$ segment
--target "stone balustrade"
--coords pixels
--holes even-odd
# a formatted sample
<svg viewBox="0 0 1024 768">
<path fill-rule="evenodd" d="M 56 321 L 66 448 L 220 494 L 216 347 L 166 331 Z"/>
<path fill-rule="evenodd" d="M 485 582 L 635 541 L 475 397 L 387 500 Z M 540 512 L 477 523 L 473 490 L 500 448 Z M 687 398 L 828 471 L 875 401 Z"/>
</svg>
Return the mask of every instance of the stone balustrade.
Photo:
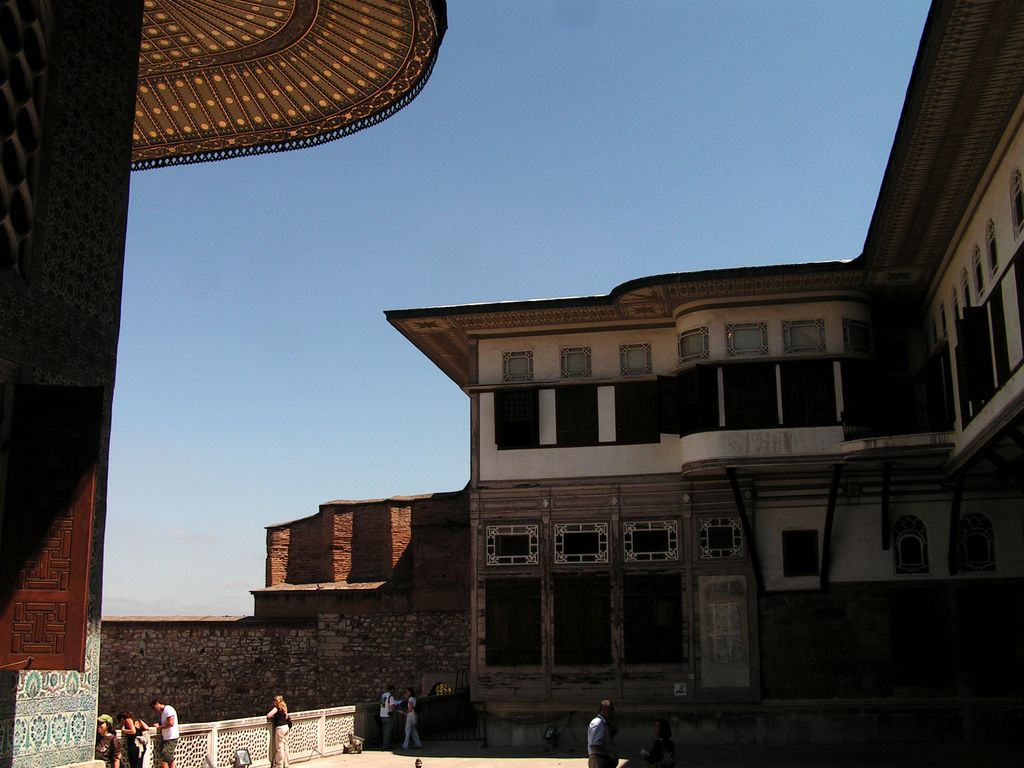
<svg viewBox="0 0 1024 768">
<path fill-rule="evenodd" d="M 179 738 L 175 754 L 176 768 L 233 768 L 238 750 L 247 750 L 253 768 L 264 768 L 270 764 L 273 753 L 273 729 L 264 716 L 223 721 L 181 724 Z M 341 753 L 350 742 L 350 736 L 363 731 L 363 723 L 368 711 L 367 707 L 345 706 L 290 713 L 293 723 L 288 739 L 290 761 L 295 762 Z M 156 755 L 159 738 L 153 738 L 145 756 L 144 768 L 160 768 Z"/>
</svg>

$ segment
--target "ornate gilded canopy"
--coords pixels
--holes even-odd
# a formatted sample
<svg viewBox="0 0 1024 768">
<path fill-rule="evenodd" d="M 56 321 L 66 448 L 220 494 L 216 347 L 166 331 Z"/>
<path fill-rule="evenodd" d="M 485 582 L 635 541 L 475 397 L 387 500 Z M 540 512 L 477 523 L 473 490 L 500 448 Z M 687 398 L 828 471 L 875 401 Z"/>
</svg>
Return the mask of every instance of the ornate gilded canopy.
<svg viewBox="0 0 1024 768">
<path fill-rule="evenodd" d="M 133 133 L 133 169 L 138 169 L 300 148 L 330 141 L 386 119 L 413 99 L 428 79 L 446 26 L 445 0 L 145 0 L 139 62 L 138 94 Z"/>
</svg>

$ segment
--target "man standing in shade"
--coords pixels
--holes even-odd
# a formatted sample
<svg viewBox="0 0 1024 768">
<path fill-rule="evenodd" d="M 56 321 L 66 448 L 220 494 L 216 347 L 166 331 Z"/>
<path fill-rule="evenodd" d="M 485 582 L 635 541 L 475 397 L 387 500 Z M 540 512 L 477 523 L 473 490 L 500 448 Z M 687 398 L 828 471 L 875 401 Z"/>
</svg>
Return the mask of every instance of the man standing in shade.
<svg viewBox="0 0 1024 768">
<path fill-rule="evenodd" d="M 379 706 L 379 715 L 382 732 L 382 749 L 387 750 L 391 749 L 394 721 L 393 714 L 395 707 L 395 700 L 390 690 L 393 686 L 387 685 L 385 691 L 380 695 Z"/>
<path fill-rule="evenodd" d="M 599 714 L 593 718 L 588 727 L 587 747 L 588 751 L 588 768 L 616 768 L 618 761 L 612 749 L 611 742 L 618 729 L 612 721 L 614 716 L 614 709 L 613 702 L 609 699 L 601 700 Z"/>
<path fill-rule="evenodd" d="M 179 726 L 176 711 L 172 706 L 161 703 L 159 699 L 154 699 L 151 703 L 151 707 L 159 717 L 159 725 L 161 737 L 161 742 L 159 746 L 159 757 L 161 764 L 161 768 L 175 768 L 174 757 L 175 748 L 179 735 Z"/>
</svg>

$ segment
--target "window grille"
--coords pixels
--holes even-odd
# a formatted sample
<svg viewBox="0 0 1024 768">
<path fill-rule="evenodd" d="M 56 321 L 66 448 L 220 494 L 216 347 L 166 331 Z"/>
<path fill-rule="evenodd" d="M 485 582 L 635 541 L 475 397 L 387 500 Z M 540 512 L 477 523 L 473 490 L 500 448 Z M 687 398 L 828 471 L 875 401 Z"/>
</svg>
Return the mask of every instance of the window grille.
<svg viewBox="0 0 1024 768">
<path fill-rule="evenodd" d="M 745 556 L 743 544 L 741 521 L 737 518 L 731 517 L 700 518 L 698 534 L 699 554 L 700 560 L 741 559 Z"/>
<path fill-rule="evenodd" d="M 652 356 L 650 343 L 620 345 L 620 376 L 648 375 L 652 373 Z"/>
<path fill-rule="evenodd" d="M 970 513 L 963 516 L 958 523 L 957 538 L 960 570 L 974 572 L 985 572 L 994 571 L 996 567 L 994 552 L 994 536 L 991 521 L 983 513 Z"/>
<path fill-rule="evenodd" d="M 898 518 L 893 525 L 893 545 L 894 569 L 896 574 L 927 574 L 929 570 L 929 563 L 927 541 L 927 531 L 923 522 L 917 517 L 913 515 L 905 515 Z"/>
<path fill-rule="evenodd" d="M 503 382 L 517 382 L 532 381 L 534 376 L 532 351 L 512 351 L 503 353 Z"/>
<path fill-rule="evenodd" d="M 767 324 L 763 322 L 752 323 L 726 324 L 727 352 L 728 356 L 755 355 L 768 355 L 767 334 Z"/>
<path fill-rule="evenodd" d="M 783 321 L 784 349 L 786 353 L 814 351 L 818 352 L 825 351 L 826 347 L 824 320 L 820 319 L 815 320 L 793 321 Z"/>
<path fill-rule="evenodd" d="M 675 561 L 679 559 L 678 536 L 678 526 L 676 521 L 632 521 L 623 523 L 623 541 L 625 562 Z"/>
<path fill-rule="evenodd" d="M 561 378 L 579 378 L 591 376 L 591 347 L 567 347 L 560 350 L 561 362 Z"/>
<path fill-rule="evenodd" d="M 844 350 L 850 352 L 869 353 L 871 349 L 871 338 L 870 327 L 867 323 L 850 319 L 843 319 L 843 328 Z"/>
<path fill-rule="evenodd" d="M 554 540 L 554 560 L 556 564 L 585 563 L 608 563 L 608 523 L 560 523 L 553 526 Z"/>
<path fill-rule="evenodd" d="M 678 338 L 678 355 L 680 363 L 696 359 L 705 359 L 709 357 L 709 330 L 707 325 L 682 332 Z"/>
<path fill-rule="evenodd" d="M 515 565 L 537 565 L 539 561 L 539 526 L 535 524 L 486 526 L 486 564 L 490 566 Z"/>
</svg>

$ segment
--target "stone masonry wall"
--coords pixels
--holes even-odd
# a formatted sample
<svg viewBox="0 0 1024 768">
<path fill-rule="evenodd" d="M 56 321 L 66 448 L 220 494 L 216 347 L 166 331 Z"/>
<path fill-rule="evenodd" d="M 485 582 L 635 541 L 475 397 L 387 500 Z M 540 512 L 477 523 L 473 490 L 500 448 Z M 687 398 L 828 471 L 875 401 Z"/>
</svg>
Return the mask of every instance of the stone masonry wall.
<svg viewBox="0 0 1024 768">
<path fill-rule="evenodd" d="M 99 702 L 101 713 L 129 709 L 147 718 L 149 700 L 158 696 L 176 707 L 183 722 L 199 722 L 253 716 L 269 710 L 272 696 L 282 692 L 292 709 L 301 710 L 374 701 L 382 685 L 429 687 L 439 673 L 450 679 L 468 668 L 468 611 L 434 612 L 365 616 L 324 615 L 313 621 L 260 621 L 247 618 L 208 619 L 136 617 L 103 620 Z"/>
</svg>

